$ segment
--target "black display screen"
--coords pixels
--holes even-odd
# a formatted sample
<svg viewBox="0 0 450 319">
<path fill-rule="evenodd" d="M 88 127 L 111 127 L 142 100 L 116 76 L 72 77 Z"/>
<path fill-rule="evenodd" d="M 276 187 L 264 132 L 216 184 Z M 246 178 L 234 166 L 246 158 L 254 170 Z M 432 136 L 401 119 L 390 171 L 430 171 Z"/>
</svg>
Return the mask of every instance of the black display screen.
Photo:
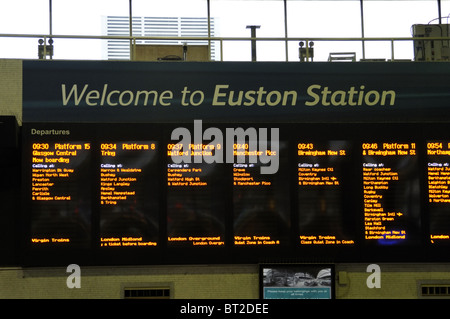
<svg viewBox="0 0 450 319">
<path fill-rule="evenodd" d="M 429 220 L 430 242 L 433 244 L 450 244 L 450 145 L 448 140 L 431 140 L 426 143 L 427 160 L 426 164 L 427 176 L 427 198 L 429 210 Z"/>
<path fill-rule="evenodd" d="M 349 141 L 342 140 L 322 141 L 303 141 L 296 143 L 297 173 L 298 177 L 296 183 L 298 206 L 297 210 L 299 233 L 297 237 L 300 245 L 355 245 L 355 234 L 348 212 L 352 194 L 351 182 L 354 177 L 350 174 L 352 166 L 353 144 Z"/>
<path fill-rule="evenodd" d="M 158 245 L 159 239 L 159 206 L 158 154 L 159 144 L 154 141 L 124 141 L 120 142 L 100 142 L 100 163 L 99 167 L 100 181 L 99 189 L 100 201 L 100 247 L 153 247 Z"/>
<path fill-rule="evenodd" d="M 291 197 L 289 192 L 288 175 L 288 144 L 284 141 L 278 141 L 276 146 L 264 141 L 261 145 L 255 146 L 253 151 L 249 143 L 237 143 L 233 145 L 235 160 L 232 170 L 233 214 L 234 246 L 282 246 L 288 243 L 290 231 L 290 203 Z M 269 163 L 275 173 L 268 174 L 264 173 L 264 169 L 269 167 Z M 251 156 L 257 152 L 260 156 L 267 155 L 267 157 L 255 157 L 253 162 Z M 242 161 L 237 159 L 242 154 Z"/>
<path fill-rule="evenodd" d="M 174 163 L 170 156 L 167 166 L 167 246 L 178 247 L 199 247 L 212 246 L 217 247 L 225 245 L 225 237 L 226 201 L 225 194 L 226 184 L 224 180 L 225 173 L 223 164 L 217 163 Z"/>
<path fill-rule="evenodd" d="M 363 212 L 364 216 L 365 241 L 374 241 L 381 245 L 388 245 L 404 243 L 419 243 L 421 239 L 420 232 L 420 169 L 418 160 L 417 143 L 408 141 L 386 141 L 381 142 L 362 142 L 362 154 L 363 158 L 362 169 L 362 177 L 364 204 Z"/>
<path fill-rule="evenodd" d="M 35 141 L 30 144 L 31 160 L 27 167 L 29 173 L 30 189 L 27 200 L 30 200 L 31 234 L 30 240 L 34 247 L 58 246 L 83 247 L 89 247 L 91 238 L 92 197 L 91 182 L 91 159 L 92 155 L 91 142 L 84 140 L 69 140 L 61 138 L 57 140 Z"/>
</svg>

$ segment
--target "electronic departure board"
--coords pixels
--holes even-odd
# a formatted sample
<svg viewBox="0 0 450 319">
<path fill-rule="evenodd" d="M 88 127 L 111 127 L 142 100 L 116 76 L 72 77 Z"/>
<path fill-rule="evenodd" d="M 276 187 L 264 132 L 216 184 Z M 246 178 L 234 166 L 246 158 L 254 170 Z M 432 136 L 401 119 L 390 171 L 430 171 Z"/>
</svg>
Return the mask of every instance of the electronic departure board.
<svg viewBox="0 0 450 319">
<path fill-rule="evenodd" d="M 167 158 L 166 178 L 167 184 L 167 246 L 172 247 L 184 247 L 203 246 L 223 247 L 225 243 L 225 221 L 227 213 L 226 205 L 227 201 L 225 196 L 226 192 L 225 167 L 223 163 L 210 163 L 208 159 L 224 146 L 220 143 L 211 145 L 200 143 L 190 143 L 185 145 L 174 143 L 167 143 Z M 182 161 L 183 156 L 189 159 Z"/>
<path fill-rule="evenodd" d="M 303 140 L 297 142 L 297 180 L 298 212 L 299 227 L 298 242 L 302 245 L 354 245 L 356 239 L 353 231 L 348 212 L 351 201 L 349 194 L 353 193 L 349 185 L 354 177 L 351 173 L 351 160 L 354 146 L 348 141 L 342 140 L 320 141 Z"/>
<path fill-rule="evenodd" d="M 91 238 L 91 224 L 92 210 L 91 203 L 92 199 L 91 192 L 91 159 L 92 155 L 91 142 L 75 140 L 68 141 L 63 138 L 57 141 L 33 142 L 30 146 L 31 160 L 28 165 L 31 175 L 31 188 L 28 198 L 32 202 L 31 209 L 31 241 L 34 246 L 55 246 L 68 245 L 78 247 L 89 247 Z"/>
<path fill-rule="evenodd" d="M 426 145 L 427 159 L 427 191 L 430 223 L 429 227 L 430 235 L 430 240 L 432 244 L 450 243 L 450 140 L 429 140 Z"/>
<path fill-rule="evenodd" d="M 233 143 L 235 159 L 232 174 L 233 185 L 234 241 L 234 246 L 273 246 L 286 245 L 289 238 L 290 222 L 290 196 L 288 180 L 287 143 L 281 140 L 275 149 L 269 142 L 264 141 L 265 148 L 261 149 L 255 147 L 253 151 L 249 143 Z M 272 174 L 263 174 L 261 169 L 265 166 L 263 157 L 257 157 L 252 161 L 251 157 L 259 152 L 267 157 L 267 161 L 277 158 L 278 164 L 278 170 Z M 242 153 L 242 159 L 239 163 L 238 158 Z"/>
<path fill-rule="evenodd" d="M 363 158 L 362 169 L 364 208 L 363 207 L 365 240 L 370 241 L 376 241 L 381 244 L 394 244 L 420 241 L 420 199 L 419 180 L 420 172 L 416 142 L 387 141 L 385 142 L 362 142 L 362 152 Z"/>
<path fill-rule="evenodd" d="M 99 189 L 100 193 L 100 247 L 138 247 L 157 246 L 159 241 L 159 197 L 158 164 L 157 166 L 159 144 L 155 141 L 107 141 L 100 143 L 100 163 L 99 167 L 100 181 Z"/>
<path fill-rule="evenodd" d="M 445 124 L 421 125 L 420 131 L 413 125 L 395 123 L 299 124 L 259 124 L 253 129 L 250 125 L 208 123 L 208 134 L 204 134 L 190 124 L 114 124 L 64 123 L 53 124 L 25 123 L 23 127 L 23 265 L 60 264 L 74 261 L 87 264 L 243 263 L 288 260 L 298 262 L 330 261 L 353 262 L 372 260 L 373 256 L 387 261 L 442 260 L 448 258 L 439 249 L 450 243 L 450 137 Z M 173 131 L 179 128 L 183 134 L 174 137 Z"/>
</svg>

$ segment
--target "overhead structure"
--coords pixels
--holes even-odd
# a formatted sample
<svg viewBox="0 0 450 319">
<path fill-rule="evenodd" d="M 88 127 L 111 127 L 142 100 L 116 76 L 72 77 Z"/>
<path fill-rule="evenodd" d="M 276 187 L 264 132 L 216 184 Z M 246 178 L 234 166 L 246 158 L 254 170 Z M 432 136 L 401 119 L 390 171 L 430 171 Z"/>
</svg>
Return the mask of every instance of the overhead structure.
<svg viewBox="0 0 450 319">
<path fill-rule="evenodd" d="M 374 1 L 376 0 L 360 0 L 360 10 L 361 32 L 361 38 L 365 38 L 364 27 L 364 1 Z M 296 0 L 282 0 L 284 4 L 284 26 L 285 32 L 284 36 L 287 40 L 288 37 L 287 6 L 287 1 L 298 1 Z M 211 0 L 206 0 L 206 7 L 208 23 L 208 39 L 209 46 L 211 41 L 210 22 L 211 18 L 210 13 Z M 133 12 L 132 8 L 133 6 L 133 0 L 129 0 L 129 29 L 130 37 L 134 36 L 133 35 L 132 24 Z M 52 34 L 52 0 L 49 0 L 49 23 L 50 37 Z M 437 0 L 437 7 L 439 24 L 442 24 L 442 9 L 441 0 Z M 365 59 L 365 42 L 366 41 L 362 40 L 362 59 Z M 288 42 L 286 39 L 285 43 L 286 61 L 288 61 Z M 130 40 L 130 51 L 133 56 L 133 49 L 132 51 L 133 44 L 133 40 Z M 256 40 L 252 40 L 253 46 Z M 240 0 L 243 1 L 248 1 L 246 0 Z M 322 0 L 315 0 L 320 1 Z"/>
</svg>

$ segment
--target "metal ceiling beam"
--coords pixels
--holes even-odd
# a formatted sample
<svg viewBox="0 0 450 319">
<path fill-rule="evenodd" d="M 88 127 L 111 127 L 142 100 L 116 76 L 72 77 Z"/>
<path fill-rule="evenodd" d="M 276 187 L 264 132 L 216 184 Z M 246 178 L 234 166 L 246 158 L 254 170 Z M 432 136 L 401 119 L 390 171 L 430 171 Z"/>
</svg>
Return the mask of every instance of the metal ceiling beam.
<svg viewBox="0 0 450 319">
<path fill-rule="evenodd" d="M 439 24 L 442 24 L 442 20 L 441 9 L 441 0 L 437 0 L 438 10 L 438 14 Z"/>
<path fill-rule="evenodd" d="M 364 32 L 364 3 L 363 5 L 364 0 L 360 0 L 360 10 L 361 28 L 361 37 L 363 38 L 365 37 Z M 366 41 L 362 40 L 362 58 L 365 59 L 365 42 Z"/>
</svg>

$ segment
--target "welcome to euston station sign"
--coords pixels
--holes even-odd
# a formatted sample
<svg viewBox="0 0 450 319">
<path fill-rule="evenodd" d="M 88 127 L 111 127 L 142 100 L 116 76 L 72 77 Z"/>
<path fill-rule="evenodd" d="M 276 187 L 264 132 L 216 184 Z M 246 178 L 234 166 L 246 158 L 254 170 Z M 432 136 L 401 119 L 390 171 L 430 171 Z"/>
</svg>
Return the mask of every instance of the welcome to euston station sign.
<svg viewBox="0 0 450 319">
<path fill-rule="evenodd" d="M 357 62 L 353 63 L 231 62 L 216 62 L 206 63 L 184 62 L 54 61 L 23 61 L 23 122 L 65 122 L 69 121 L 96 122 L 137 122 L 190 121 L 197 119 L 216 121 L 267 121 L 294 122 L 363 120 L 386 121 L 447 120 L 450 91 L 445 83 L 450 83 L 450 66 L 440 63 L 402 62 L 379 63 Z"/>
<path fill-rule="evenodd" d="M 75 83 L 69 89 L 62 83 L 61 88 L 62 106 L 72 105 L 77 106 L 81 105 L 90 106 L 172 106 L 175 101 L 182 106 L 198 106 L 205 103 L 205 92 L 201 90 L 192 90 L 186 86 L 178 93 L 171 90 L 165 90 L 161 92 L 154 90 L 121 90 L 111 89 L 107 83 L 100 89 L 92 89 L 89 84 L 85 84 L 80 87 Z M 323 86 L 319 84 L 312 84 L 306 90 L 306 95 L 312 99 L 304 101 L 304 105 L 309 106 L 357 106 L 394 105 L 396 93 L 393 89 L 380 91 L 376 90 L 365 91 L 365 86 L 361 85 L 358 90 L 353 86 L 346 90 L 330 90 L 328 86 Z M 298 96 L 302 96 L 302 92 L 295 90 L 267 90 L 263 85 L 254 90 L 240 91 L 231 90 L 229 84 L 216 84 L 212 90 L 213 94 L 212 98 L 206 99 L 211 106 L 296 106 L 298 102 Z M 179 97 L 174 96 L 179 93 Z"/>
</svg>

